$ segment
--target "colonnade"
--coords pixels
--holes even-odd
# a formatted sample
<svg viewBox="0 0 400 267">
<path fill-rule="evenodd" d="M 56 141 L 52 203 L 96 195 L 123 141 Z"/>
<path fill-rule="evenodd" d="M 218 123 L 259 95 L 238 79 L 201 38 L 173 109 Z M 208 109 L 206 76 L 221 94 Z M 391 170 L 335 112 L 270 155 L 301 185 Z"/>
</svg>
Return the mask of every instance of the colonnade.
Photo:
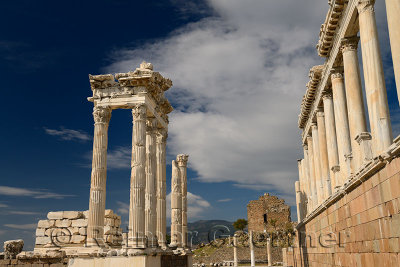
<svg viewBox="0 0 400 267">
<path fill-rule="evenodd" d="M 368 0 L 360 0 L 356 3 L 359 17 L 359 36 L 347 36 L 341 40 L 340 47 L 335 66 L 328 70 L 330 83 L 326 83 L 326 88 L 321 88 L 322 92 L 321 102 L 312 104 L 318 107 L 317 112 L 309 116 L 310 126 L 303 134 L 305 136 L 303 146 L 304 159 L 299 160 L 298 164 L 299 172 L 299 182 L 296 182 L 296 196 L 299 222 L 303 219 L 346 183 L 363 168 L 365 164 L 385 152 L 393 142 L 391 123 L 381 55 L 380 50 L 374 8 L 374 1 Z M 398 92 L 400 96 L 400 21 L 396 12 L 400 12 L 400 1 L 394 0 L 387 0 L 387 11 L 394 67 Z M 361 45 L 366 98 L 369 117 L 370 131 L 368 133 L 366 113 L 364 103 L 357 50 L 359 41 Z"/>
</svg>

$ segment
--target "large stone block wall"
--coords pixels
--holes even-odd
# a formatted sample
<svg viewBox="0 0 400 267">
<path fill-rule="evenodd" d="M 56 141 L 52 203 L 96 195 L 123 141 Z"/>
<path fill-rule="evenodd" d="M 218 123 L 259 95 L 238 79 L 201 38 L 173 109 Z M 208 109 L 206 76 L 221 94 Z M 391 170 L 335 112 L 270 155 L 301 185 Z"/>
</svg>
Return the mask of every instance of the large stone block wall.
<svg viewBox="0 0 400 267">
<path fill-rule="evenodd" d="M 298 234 L 301 246 L 298 246 L 287 252 L 288 265 L 297 267 L 304 266 L 330 266 L 360 266 L 364 267 L 375 266 L 400 266 L 400 162 L 400 158 L 395 158 L 382 169 L 349 192 L 343 195 L 325 210 L 300 228 Z M 304 236 L 312 236 L 310 245 L 310 238 Z M 298 240 L 294 243 L 299 244 Z"/>
<path fill-rule="evenodd" d="M 268 223 L 271 219 L 276 221 L 276 228 L 284 228 L 287 223 L 291 222 L 290 216 L 290 206 L 286 205 L 284 200 L 266 193 L 257 200 L 251 200 L 247 206 L 248 226 L 248 231 L 264 231 L 264 215 L 266 212 Z M 267 225 L 267 231 L 275 229 L 269 222 Z"/>
<path fill-rule="evenodd" d="M 53 247 L 56 245 L 63 247 L 80 247 L 84 245 L 86 241 L 86 236 L 88 221 L 88 211 L 58 211 L 54 212 L 49 212 L 47 216 L 47 220 L 41 220 L 38 222 L 38 226 L 36 230 L 36 235 L 35 250 L 46 249 Z M 108 246 L 121 246 L 122 242 L 122 229 L 120 228 L 121 218 L 111 210 L 106 210 L 104 218 L 104 240 Z"/>
</svg>

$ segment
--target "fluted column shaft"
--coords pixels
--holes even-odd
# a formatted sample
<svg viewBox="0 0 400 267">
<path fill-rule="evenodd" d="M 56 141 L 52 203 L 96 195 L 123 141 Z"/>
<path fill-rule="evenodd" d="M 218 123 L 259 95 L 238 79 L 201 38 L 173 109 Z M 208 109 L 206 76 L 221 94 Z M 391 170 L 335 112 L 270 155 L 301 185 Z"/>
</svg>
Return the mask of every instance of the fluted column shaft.
<svg viewBox="0 0 400 267">
<path fill-rule="evenodd" d="M 367 126 L 364 107 L 362 89 L 359 66 L 357 51 L 358 41 L 358 37 L 350 37 L 342 40 L 342 45 L 341 50 L 343 55 L 343 59 L 345 80 L 345 86 L 347 102 L 347 106 L 351 108 L 348 111 L 349 128 L 354 165 L 353 163 L 355 172 L 359 169 L 363 161 L 363 156 L 360 147 L 355 139 L 360 133 L 367 132 Z"/>
<path fill-rule="evenodd" d="M 301 202 L 301 197 L 300 182 L 298 181 L 295 182 L 296 201 L 297 213 L 298 223 L 300 223 L 303 217 L 302 215 Z"/>
<path fill-rule="evenodd" d="M 161 248 L 166 248 L 166 143 L 167 135 L 166 130 L 160 129 L 157 134 L 156 141 L 156 150 L 157 172 L 157 231 L 158 243 Z"/>
<path fill-rule="evenodd" d="M 146 121 L 147 117 L 146 112 L 146 107 L 143 105 L 138 105 L 132 109 L 133 121 L 132 148 L 131 175 L 130 196 L 129 225 L 129 237 L 128 244 L 133 248 L 146 248 L 145 223 L 145 199 L 146 177 Z"/>
<path fill-rule="evenodd" d="M 182 154 L 178 154 L 176 160 L 178 164 L 180 170 L 181 184 L 182 206 L 182 247 L 185 248 L 188 246 L 187 241 L 187 169 L 188 155 Z"/>
<path fill-rule="evenodd" d="M 92 165 L 90 194 L 89 205 L 89 213 L 87 233 L 87 241 L 89 245 L 102 245 L 104 242 L 104 215 L 105 211 L 106 189 L 107 158 L 108 128 L 111 115 L 111 109 L 106 107 L 100 107 L 96 106 L 93 111 L 93 115 L 95 123 L 94 132 Z"/>
<path fill-rule="evenodd" d="M 310 213 L 317 205 L 317 198 L 316 179 L 315 175 L 314 158 L 314 149 L 313 140 L 312 136 L 307 136 L 308 153 L 309 171 L 310 176 L 310 180 L 311 198 L 310 196 L 311 201 L 310 206 Z"/>
<path fill-rule="evenodd" d="M 396 81 L 397 93 L 399 101 L 400 103 L 400 22 L 399 18 L 400 10 L 400 0 L 386 0 L 387 17 L 388 23 L 389 33 L 391 48 L 395 78 Z"/>
<path fill-rule="evenodd" d="M 323 185 L 323 191 L 324 199 L 328 198 L 331 194 L 332 193 L 331 186 L 329 166 L 328 156 L 327 141 L 326 132 L 325 119 L 325 115 L 323 111 L 318 111 L 317 114 L 318 134 L 320 135 L 318 136 L 319 142 L 320 152 L 321 174 L 321 178 Z"/>
<path fill-rule="evenodd" d="M 351 154 L 351 146 L 349 129 L 346 97 L 343 76 L 341 70 L 334 70 L 331 76 L 333 97 L 334 108 L 336 128 L 338 148 L 339 159 L 340 169 L 340 186 L 344 184 L 347 180 L 351 173 L 351 168 L 348 163 L 349 159 L 345 159 Z"/>
<path fill-rule="evenodd" d="M 371 0 L 359 0 L 358 8 L 359 16 L 360 35 L 362 52 L 365 85 L 371 130 L 372 140 L 372 150 L 374 156 L 378 156 L 383 152 L 391 145 L 393 141 L 389 110 L 386 89 L 382 62 L 378 37 L 374 8 L 373 6 L 375 1 Z"/>
<path fill-rule="evenodd" d="M 146 141 L 146 178 L 145 201 L 145 231 L 147 238 L 147 242 L 149 247 L 156 247 L 158 244 L 156 234 L 157 215 L 156 212 L 156 126 L 157 122 L 155 118 L 147 118 Z"/>
<path fill-rule="evenodd" d="M 181 183 L 180 170 L 175 160 L 173 160 L 172 163 L 171 191 L 171 240 L 170 247 L 174 248 L 177 247 L 181 247 L 182 235 L 182 194 Z"/>
<path fill-rule="evenodd" d="M 306 216 L 307 212 L 307 208 L 308 184 L 308 177 L 306 167 L 307 163 L 308 164 L 305 159 L 302 159 L 301 162 L 302 176 L 302 180 L 300 181 L 301 199 L 301 205 L 303 213 L 302 212 L 303 218 Z"/>
<path fill-rule="evenodd" d="M 309 165 L 309 159 L 308 152 L 309 154 L 308 145 L 306 144 L 303 145 L 304 161 L 304 171 L 306 183 L 305 187 L 306 193 L 306 197 L 305 195 L 306 201 L 306 210 L 305 215 L 306 215 L 311 211 L 312 205 L 311 207 L 312 203 L 311 197 L 312 195 L 310 170 Z"/>
<path fill-rule="evenodd" d="M 317 206 L 321 204 L 323 201 L 323 183 L 321 173 L 321 169 L 320 152 L 318 128 L 316 123 L 312 123 L 312 128 L 313 148 L 314 160 L 315 178 L 316 184 L 317 204 Z"/>
<path fill-rule="evenodd" d="M 335 189 L 339 185 L 337 171 L 336 173 L 335 169 L 339 168 L 339 163 L 338 148 L 336 131 L 335 124 L 334 109 L 333 98 L 331 94 L 325 94 L 323 97 L 323 102 L 325 114 L 325 120 L 326 134 L 327 146 L 329 166 L 331 181 L 331 190 Z"/>
</svg>

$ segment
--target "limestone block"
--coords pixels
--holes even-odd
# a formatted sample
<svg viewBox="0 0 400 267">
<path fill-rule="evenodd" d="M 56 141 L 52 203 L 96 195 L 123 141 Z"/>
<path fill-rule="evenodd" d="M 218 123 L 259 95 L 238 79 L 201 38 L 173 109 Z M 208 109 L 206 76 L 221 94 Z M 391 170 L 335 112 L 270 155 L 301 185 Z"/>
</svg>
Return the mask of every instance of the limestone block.
<svg viewBox="0 0 400 267">
<path fill-rule="evenodd" d="M 36 236 L 45 236 L 45 228 L 37 228 L 36 231 Z"/>
<path fill-rule="evenodd" d="M 87 228 L 85 227 L 79 227 L 79 234 L 84 236 L 87 235 Z"/>
<path fill-rule="evenodd" d="M 63 219 L 63 211 L 60 211 L 56 212 L 49 212 L 47 216 L 47 217 L 49 220 L 53 219 L 57 220 L 58 219 Z"/>
<path fill-rule="evenodd" d="M 72 220 L 72 224 L 70 224 L 74 227 L 86 227 L 88 223 L 89 222 L 85 219 L 78 219 L 76 220 Z"/>
<path fill-rule="evenodd" d="M 49 228 L 51 225 L 50 220 L 42 220 L 38 221 L 38 228 Z M 53 225 L 54 227 L 54 224 Z"/>
<path fill-rule="evenodd" d="M 105 217 L 110 218 L 114 217 L 113 216 L 113 210 L 109 209 L 105 210 Z"/>
<path fill-rule="evenodd" d="M 72 223 L 71 220 L 67 219 L 62 219 L 64 220 L 56 220 L 55 225 L 57 227 L 70 227 Z"/>
<path fill-rule="evenodd" d="M 43 237 L 36 237 L 36 241 L 35 244 L 38 245 L 44 245 L 51 242 L 51 241 L 50 237 L 45 236 Z"/>
<path fill-rule="evenodd" d="M 83 217 L 87 219 L 89 216 L 89 211 L 87 210 L 85 211 L 83 211 Z"/>
<path fill-rule="evenodd" d="M 79 235 L 79 227 L 68 227 L 68 230 L 71 235 Z"/>
<path fill-rule="evenodd" d="M 49 228 L 45 230 L 45 236 L 51 236 L 51 234 L 54 229 L 55 228 Z"/>
<path fill-rule="evenodd" d="M 104 225 L 113 226 L 115 225 L 115 219 L 113 218 L 104 218 Z"/>
<path fill-rule="evenodd" d="M 116 230 L 115 232 L 115 228 L 107 225 L 105 226 L 104 227 L 104 234 L 115 234 Z"/>
<path fill-rule="evenodd" d="M 80 211 L 64 211 L 63 214 L 63 218 L 68 219 L 78 219 L 83 217 L 83 213 Z"/>
<path fill-rule="evenodd" d="M 72 235 L 71 239 L 71 243 L 76 244 L 80 244 L 85 243 L 86 237 L 87 236 L 77 235 Z"/>
<path fill-rule="evenodd" d="M 19 254 L 22 250 L 24 245 L 24 241 L 21 239 L 17 240 L 13 240 L 5 241 L 4 244 L 4 258 L 7 259 L 15 259 L 18 253 Z"/>
</svg>

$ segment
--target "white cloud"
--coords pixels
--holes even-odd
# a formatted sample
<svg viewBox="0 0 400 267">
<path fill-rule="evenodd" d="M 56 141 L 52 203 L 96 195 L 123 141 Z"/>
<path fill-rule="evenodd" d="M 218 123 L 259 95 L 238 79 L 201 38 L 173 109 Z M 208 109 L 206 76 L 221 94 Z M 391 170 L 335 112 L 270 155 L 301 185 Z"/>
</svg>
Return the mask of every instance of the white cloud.
<svg viewBox="0 0 400 267">
<path fill-rule="evenodd" d="M 175 155 L 182 152 L 190 154 L 189 166 L 196 171 L 203 182 L 219 182 L 230 181 L 243 188 L 259 189 L 264 188 L 281 196 L 290 196 L 289 204 L 293 202 L 294 196 L 293 182 L 298 179 L 297 160 L 302 154 L 300 131 L 297 127 L 297 120 L 300 108 L 301 99 L 304 93 L 310 67 L 323 63 L 324 59 L 319 58 L 315 49 L 320 27 L 324 20 L 329 7 L 327 1 L 303 0 L 283 0 L 277 1 L 255 0 L 209 0 L 209 5 L 217 15 L 209 17 L 188 25 L 172 33 L 168 38 L 151 43 L 136 49 L 121 49 L 113 54 L 114 63 L 106 68 L 107 72 L 124 72 L 134 69 L 143 60 L 151 60 L 157 70 L 173 80 L 175 86 L 166 94 L 175 107 L 175 112 L 171 113 L 168 146 L 169 155 Z"/>
<path fill-rule="evenodd" d="M 5 208 L 9 207 L 7 204 L 1 203 L 0 204 L 0 208 Z"/>
<path fill-rule="evenodd" d="M 50 198 L 57 199 L 62 199 L 66 197 L 70 197 L 75 195 L 66 195 L 55 193 L 49 192 L 45 190 L 41 189 L 30 189 L 13 187 L 5 186 L 0 186 L 0 195 L 15 196 L 34 197 L 32 198 L 39 199 L 46 199 Z"/>
<path fill-rule="evenodd" d="M 29 230 L 36 229 L 37 225 L 38 224 L 4 224 L 4 226 L 15 229 L 25 230 Z"/>
<path fill-rule="evenodd" d="M 116 147 L 108 152 L 107 155 L 107 168 L 110 169 L 124 169 L 128 168 L 129 169 L 131 165 L 131 154 L 132 152 L 131 147 Z"/>
<path fill-rule="evenodd" d="M 123 215 L 129 214 L 129 204 L 119 201 L 117 201 L 118 206 L 117 213 L 118 214 L 125 214 Z"/>
<path fill-rule="evenodd" d="M 24 211 L 10 211 L 7 213 L 18 215 L 35 215 L 40 214 L 40 212 Z"/>
<path fill-rule="evenodd" d="M 61 127 L 60 130 L 45 128 L 44 129 L 46 133 L 53 136 L 57 136 L 61 138 L 63 140 L 70 140 L 87 141 L 91 140 L 92 137 L 87 133 L 83 131 L 79 130 L 67 129 L 63 127 Z"/>
<path fill-rule="evenodd" d="M 218 202 L 229 202 L 233 200 L 231 198 L 227 198 L 225 199 L 220 199 L 216 201 Z"/>
<path fill-rule="evenodd" d="M 201 197 L 201 196 L 190 193 L 192 192 L 187 192 L 187 200 L 188 218 L 192 220 L 192 219 L 197 218 L 201 218 L 203 214 L 207 209 L 211 207 L 210 203 L 206 200 Z M 170 218 L 171 214 L 171 193 L 169 193 L 166 197 L 166 202 L 167 218 Z"/>
</svg>

